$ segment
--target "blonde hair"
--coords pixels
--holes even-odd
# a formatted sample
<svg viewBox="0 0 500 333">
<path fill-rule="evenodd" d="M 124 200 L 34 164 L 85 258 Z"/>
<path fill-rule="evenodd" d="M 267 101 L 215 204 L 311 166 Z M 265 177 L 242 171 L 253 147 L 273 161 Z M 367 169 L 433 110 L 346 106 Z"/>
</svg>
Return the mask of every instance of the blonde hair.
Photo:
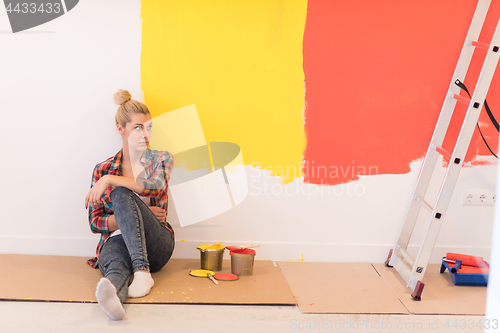
<svg viewBox="0 0 500 333">
<path fill-rule="evenodd" d="M 123 127 L 130 121 L 130 113 L 139 113 L 147 115 L 150 115 L 150 112 L 146 105 L 141 102 L 131 99 L 131 94 L 126 90 L 119 89 L 114 95 L 113 99 L 115 104 L 120 105 L 117 110 L 115 117 L 115 122 Z"/>
</svg>

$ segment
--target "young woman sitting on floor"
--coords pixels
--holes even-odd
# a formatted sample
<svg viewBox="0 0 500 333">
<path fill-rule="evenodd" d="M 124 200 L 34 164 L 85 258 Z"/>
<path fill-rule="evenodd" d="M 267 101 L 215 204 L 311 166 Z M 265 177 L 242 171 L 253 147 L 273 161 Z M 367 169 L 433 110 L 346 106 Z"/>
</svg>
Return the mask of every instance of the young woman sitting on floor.
<svg viewBox="0 0 500 333">
<path fill-rule="evenodd" d="M 98 302 L 105 312 L 114 320 L 121 320 L 125 314 L 123 304 L 127 297 L 141 297 L 147 295 L 154 284 L 151 273 L 159 270 L 164 267 L 171 257 L 174 249 L 174 231 L 166 219 L 168 203 L 167 188 L 174 161 L 173 155 L 166 151 L 156 151 L 148 148 L 152 132 L 152 122 L 149 110 L 143 103 L 131 99 L 130 92 L 120 89 L 114 96 L 115 103 L 119 105 L 115 118 L 117 129 L 123 140 L 123 148 L 114 156 L 95 166 L 92 177 L 91 188 L 85 199 L 85 207 L 89 209 L 89 221 L 92 232 L 102 234 L 96 251 L 97 257 L 89 259 L 88 263 L 95 268 L 99 268 L 104 277 L 98 283 L 96 293 Z M 128 286 L 133 273 L 133 282 Z"/>
</svg>

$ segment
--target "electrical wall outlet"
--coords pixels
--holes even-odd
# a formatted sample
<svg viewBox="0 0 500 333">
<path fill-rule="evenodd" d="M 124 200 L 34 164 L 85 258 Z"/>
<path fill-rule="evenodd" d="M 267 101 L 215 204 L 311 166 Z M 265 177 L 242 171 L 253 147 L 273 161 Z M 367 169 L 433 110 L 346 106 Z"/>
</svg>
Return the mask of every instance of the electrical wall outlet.
<svg viewBox="0 0 500 333">
<path fill-rule="evenodd" d="M 462 204 L 465 206 L 494 206 L 496 198 L 495 192 L 490 190 L 463 190 Z"/>
</svg>

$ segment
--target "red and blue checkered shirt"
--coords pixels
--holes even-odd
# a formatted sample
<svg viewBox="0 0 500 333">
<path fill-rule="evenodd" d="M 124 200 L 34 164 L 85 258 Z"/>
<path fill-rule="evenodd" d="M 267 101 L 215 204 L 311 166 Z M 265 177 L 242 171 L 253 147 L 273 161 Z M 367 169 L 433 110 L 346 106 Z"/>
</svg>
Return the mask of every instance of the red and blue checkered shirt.
<svg viewBox="0 0 500 333">
<path fill-rule="evenodd" d="M 145 169 L 145 178 L 139 178 L 142 182 L 144 187 L 144 191 L 138 195 L 149 197 L 151 206 L 157 206 L 167 211 L 168 205 L 168 194 L 167 196 L 168 185 L 174 162 L 174 158 L 172 154 L 166 151 L 158 151 L 147 149 L 141 158 L 141 163 Z M 96 207 L 89 206 L 89 220 L 90 228 L 93 233 L 100 233 L 101 237 L 96 252 L 97 256 L 88 260 L 87 263 L 94 268 L 98 268 L 98 259 L 101 248 L 111 235 L 111 233 L 108 228 L 108 220 L 110 216 L 114 214 L 110 197 L 110 193 L 116 187 L 112 186 L 108 186 L 102 197 L 104 201 L 104 205 Z M 121 149 L 115 156 L 109 158 L 105 161 L 96 165 L 93 172 L 91 187 L 104 175 L 112 175 L 123 176 L 121 167 L 123 152 Z M 163 225 L 174 235 L 173 229 L 168 222 L 164 222 Z"/>
</svg>

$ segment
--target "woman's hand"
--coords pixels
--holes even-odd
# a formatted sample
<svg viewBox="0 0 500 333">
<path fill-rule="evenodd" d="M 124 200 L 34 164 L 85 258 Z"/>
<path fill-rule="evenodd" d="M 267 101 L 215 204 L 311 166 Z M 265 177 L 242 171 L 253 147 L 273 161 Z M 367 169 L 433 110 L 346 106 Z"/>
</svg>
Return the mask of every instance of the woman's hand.
<svg viewBox="0 0 500 333">
<path fill-rule="evenodd" d="M 103 204 L 103 201 L 101 197 L 109 185 L 108 178 L 110 178 L 106 175 L 99 179 L 89 191 L 85 199 L 85 205 L 86 209 L 88 208 L 89 204 L 93 207 L 98 207 Z"/>
<path fill-rule="evenodd" d="M 163 209 L 159 207 L 155 206 L 150 206 L 149 208 L 158 219 L 159 221 L 163 223 L 166 222 L 166 211 Z"/>
</svg>

